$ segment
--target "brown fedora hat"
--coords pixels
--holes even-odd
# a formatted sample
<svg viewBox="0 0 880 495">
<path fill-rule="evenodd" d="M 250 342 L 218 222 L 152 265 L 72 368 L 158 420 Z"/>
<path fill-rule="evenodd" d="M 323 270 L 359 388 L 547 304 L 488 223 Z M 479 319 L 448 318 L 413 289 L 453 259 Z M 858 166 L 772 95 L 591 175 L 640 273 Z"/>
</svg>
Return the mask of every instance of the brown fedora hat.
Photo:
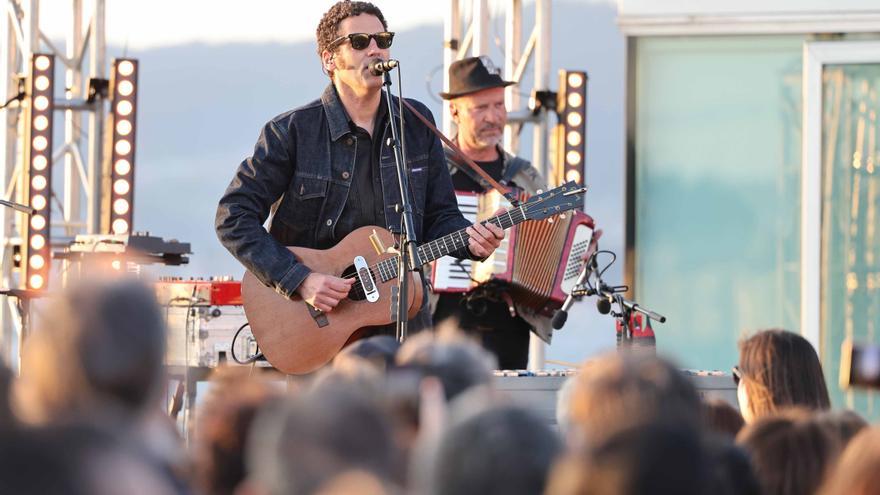
<svg viewBox="0 0 880 495">
<path fill-rule="evenodd" d="M 451 64 L 449 69 L 450 91 L 439 93 L 442 98 L 448 100 L 487 89 L 510 86 L 516 82 L 502 80 L 499 71 L 487 56 L 464 58 Z"/>
</svg>

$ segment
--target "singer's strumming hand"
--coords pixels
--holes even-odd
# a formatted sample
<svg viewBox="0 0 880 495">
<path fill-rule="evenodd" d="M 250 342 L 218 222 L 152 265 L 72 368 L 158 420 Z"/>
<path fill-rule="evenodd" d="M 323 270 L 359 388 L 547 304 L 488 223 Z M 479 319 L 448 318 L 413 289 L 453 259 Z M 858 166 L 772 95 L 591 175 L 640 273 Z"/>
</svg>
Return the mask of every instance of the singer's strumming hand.
<svg viewBox="0 0 880 495">
<path fill-rule="evenodd" d="M 319 310 L 325 312 L 329 312 L 338 305 L 339 302 L 347 296 L 349 291 L 355 280 L 354 278 L 344 279 L 330 275 L 313 272 L 312 271 L 295 291 L 303 298 L 303 300 Z"/>
</svg>

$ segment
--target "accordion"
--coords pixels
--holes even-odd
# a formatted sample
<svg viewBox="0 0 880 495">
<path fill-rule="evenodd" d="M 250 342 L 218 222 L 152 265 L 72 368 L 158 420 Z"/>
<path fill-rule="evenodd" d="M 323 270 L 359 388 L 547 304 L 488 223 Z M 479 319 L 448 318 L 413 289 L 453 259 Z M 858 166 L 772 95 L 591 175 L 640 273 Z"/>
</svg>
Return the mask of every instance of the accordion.
<svg viewBox="0 0 880 495">
<path fill-rule="evenodd" d="M 483 284 L 494 281 L 505 283 L 513 300 L 519 306 L 528 308 L 532 312 L 549 316 L 561 306 L 568 294 L 573 288 L 582 266 L 581 258 L 586 251 L 592 238 L 594 224 L 591 216 L 579 211 L 573 211 L 545 220 L 524 222 L 508 230 L 504 240 L 489 258 L 481 262 L 458 260 L 447 256 L 434 261 L 431 276 L 434 293 L 463 293 Z M 465 218 L 472 222 L 489 218 L 500 208 L 511 206 L 496 190 L 483 194 L 455 191 L 459 207 Z"/>
</svg>

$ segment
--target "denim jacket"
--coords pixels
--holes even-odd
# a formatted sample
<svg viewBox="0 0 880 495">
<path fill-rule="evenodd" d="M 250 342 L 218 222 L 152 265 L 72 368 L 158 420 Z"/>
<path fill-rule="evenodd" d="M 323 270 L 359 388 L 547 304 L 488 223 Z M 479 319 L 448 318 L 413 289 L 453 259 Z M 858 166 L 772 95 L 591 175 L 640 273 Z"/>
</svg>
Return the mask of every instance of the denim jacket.
<svg viewBox="0 0 880 495">
<path fill-rule="evenodd" d="M 252 155 L 240 164 L 217 209 L 215 227 L 220 242 L 250 271 L 263 283 L 289 298 L 311 271 L 283 246 L 297 246 L 327 250 L 338 242 L 334 231 L 349 194 L 360 193 L 352 190 L 355 150 L 348 115 L 331 83 L 318 100 L 275 117 L 264 126 Z M 414 222 L 419 243 L 432 240 L 470 225 L 458 209 L 440 140 L 405 109 L 404 144 L 407 155 L 406 169 L 413 197 Z M 387 230 L 400 232 L 400 216 L 395 207 L 400 201 L 394 156 L 388 143 L 391 133 L 388 121 L 375 131 L 383 143 L 380 155 L 380 170 Z M 420 113 L 432 120 L 430 111 L 418 101 L 408 100 Z M 393 117 L 399 116 L 398 99 L 393 96 Z M 274 210 L 268 233 L 262 226 Z M 466 249 L 456 254 L 460 257 L 470 256 Z"/>
</svg>

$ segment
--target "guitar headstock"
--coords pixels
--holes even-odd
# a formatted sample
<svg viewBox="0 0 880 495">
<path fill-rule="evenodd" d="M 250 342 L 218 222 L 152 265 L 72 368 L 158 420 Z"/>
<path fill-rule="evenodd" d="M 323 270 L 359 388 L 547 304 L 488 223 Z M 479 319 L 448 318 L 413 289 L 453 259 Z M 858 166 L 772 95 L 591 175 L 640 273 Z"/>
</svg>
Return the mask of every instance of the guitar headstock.
<svg viewBox="0 0 880 495">
<path fill-rule="evenodd" d="M 541 220 L 571 210 L 578 209 L 582 209 L 584 204 L 584 198 L 587 188 L 571 181 L 558 187 L 540 194 L 533 196 L 526 202 L 521 205 L 525 213 L 526 220 Z"/>
</svg>

